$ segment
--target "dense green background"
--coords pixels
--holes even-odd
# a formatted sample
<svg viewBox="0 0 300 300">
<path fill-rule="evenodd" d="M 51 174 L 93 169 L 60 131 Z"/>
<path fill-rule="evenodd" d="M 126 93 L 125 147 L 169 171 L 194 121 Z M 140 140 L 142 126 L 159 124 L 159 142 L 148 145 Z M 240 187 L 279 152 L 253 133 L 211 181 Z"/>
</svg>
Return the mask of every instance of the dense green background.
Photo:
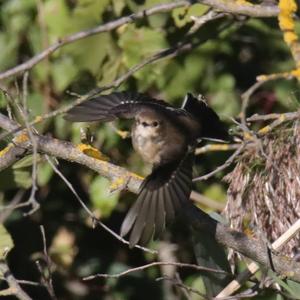
<svg viewBox="0 0 300 300">
<path fill-rule="evenodd" d="M 46 162 L 41 159 L 38 165 L 38 181 L 39 189 L 36 196 L 41 205 L 40 210 L 25 219 L 22 213 L 27 210 L 15 210 L 4 223 L 16 244 L 7 259 L 16 278 L 39 281 L 40 276 L 34 261 L 41 256 L 42 242 L 39 225 L 44 225 L 48 244 L 54 263 L 53 275 L 55 291 L 59 299 L 167 299 L 168 292 L 155 278 L 160 276 L 160 268 L 154 268 L 119 279 L 82 282 L 79 278 L 98 272 L 116 272 L 152 261 L 153 257 L 138 250 L 130 250 L 102 229 L 93 230 L 91 222 L 71 192 Z M 294 65 L 289 50 L 283 41 L 276 19 L 237 18 L 232 20 L 221 33 L 217 35 L 217 28 L 227 23 L 226 18 L 205 25 L 194 38 L 208 40 L 188 53 L 147 66 L 133 75 L 119 88 L 146 92 L 178 105 L 187 92 L 204 94 L 211 105 L 227 123 L 231 124 L 230 118 L 238 116 L 241 106 L 241 94 L 254 83 L 257 75 L 290 70 Z M 56 109 L 75 100 L 67 91 L 83 94 L 95 87 L 110 83 L 134 65 L 161 49 L 172 46 L 181 41 L 191 26 L 190 16 L 202 15 L 208 8 L 198 4 L 188 9 L 176 9 L 169 13 L 158 14 L 119 28 L 115 31 L 96 35 L 63 47 L 30 71 L 28 102 L 31 118 Z M 155 5 L 163 1 L 151 0 L 1 0 L 0 5 L 0 71 L 6 70 L 33 56 L 62 37 Z M 81 166 L 61 161 L 59 167 L 91 209 L 111 228 L 118 231 L 127 210 L 136 196 L 126 192 L 109 194 L 107 180 Z M 140 158 L 132 151 L 130 141 L 121 139 L 110 125 L 90 125 L 91 132 L 96 136 L 94 144 L 110 157 L 112 162 L 144 175 L 149 171 L 149 166 L 144 166 Z M 295 81 L 279 80 L 265 85 L 253 96 L 248 113 L 264 113 L 289 111 L 297 108 L 298 85 Z M 31 161 L 27 159 L 0 173 L 0 205 L 7 205 L 19 189 L 25 190 L 24 201 L 29 196 L 31 181 Z M 40 132 L 75 142 L 80 142 L 80 128 L 87 125 L 67 123 L 59 116 L 37 126 Z M 178 244 L 176 255 L 181 262 L 195 262 L 184 224 L 177 224 L 170 233 L 165 233 L 164 240 Z M 196 186 L 199 192 L 211 198 L 224 203 L 226 198 L 226 186 L 221 180 L 224 173 Z M 212 170 L 224 161 L 228 154 L 219 153 L 200 156 L 196 173 L 203 174 Z M 179 273 L 185 283 L 199 289 L 201 285 L 197 272 L 184 270 Z M 10 79 L 0 83 L 17 99 L 21 80 Z M 32 287 L 26 289 L 34 299 L 49 299 L 44 288 Z M 0 111 L 6 113 L 6 98 L 0 95 Z M 124 129 L 128 128 L 129 123 L 121 122 L 117 125 Z M 157 241 L 150 246 L 158 247 Z M 194 294 L 192 299 L 199 299 Z"/>
</svg>

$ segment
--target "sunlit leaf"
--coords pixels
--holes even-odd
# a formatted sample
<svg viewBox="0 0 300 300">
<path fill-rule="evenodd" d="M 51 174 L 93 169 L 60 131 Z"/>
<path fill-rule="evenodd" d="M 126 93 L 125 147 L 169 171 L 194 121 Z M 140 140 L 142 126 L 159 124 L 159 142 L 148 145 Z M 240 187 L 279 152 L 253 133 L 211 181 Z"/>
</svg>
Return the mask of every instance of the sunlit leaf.
<svg viewBox="0 0 300 300">
<path fill-rule="evenodd" d="M 68 229 L 64 227 L 60 227 L 58 231 L 56 233 L 51 244 L 49 251 L 51 257 L 55 262 L 57 264 L 63 267 L 63 268 L 67 268 L 70 267 L 78 250 L 77 249 L 75 242 L 75 237 L 74 232 L 73 232 Z"/>
<path fill-rule="evenodd" d="M 1 223 L 0 225 L 0 259 L 5 259 L 5 258 L 7 254 L 14 246 L 14 244 L 11 236 L 4 226 Z"/>
<path fill-rule="evenodd" d="M 124 60 L 125 64 L 129 67 L 137 63 L 143 58 L 149 56 L 150 54 L 154 54 L 154 52 L 167 47 L 167 42 L 164 36 L 164 33 L 160 31 L 147 28 L 136 28 L 135 24 L 131 24 L 126 27 L 125 33 L 123 32 L 119 40 L 119 45 L 124 51 Z"/>
<path fill-rule="evenodd" d="M 194 21 L 191 18 L 191 16 L 198 17 L 203 15 L 209 8 L 208 6 L 200 4 L 195 4 L 189 7 L 183 7 L 177 8 L 172 11 L 172 16 L 177 27 L 182 27 L 186 25 L 186 24 Z"/>
<path fill-rule="evenodd" d="M 52 176 L 54 171 L 53 170 L 53 169 L 48 162 L 38 163 L 37 177 L 38 185 L 40 186 L 44 186 L 48 183 Z"/>
<path fill-rule="evenodd" d="M 89 193 L 90 191 L 90 198 L 94 208 L 95 209 L 99 210 L 100 215 L 104 217 L 108 217 L 117 204 L 119 196 L 119 192 L 115 192 L 110 194 L 109 191 L 109 181 L 106 179 L 100 176 L 96 176 L 94 180 L 91 183 Z"/>
<path fill-rule="evenodd" d="M 60 92 L 67 88 L 72 81 L 74 80 L 77 75 L 79 71 L 73 59 L 69 56 L 66 56 L 62 58 L 55 61 L 52 65 L 52 76 L 55 89 Z"/>
</svg>

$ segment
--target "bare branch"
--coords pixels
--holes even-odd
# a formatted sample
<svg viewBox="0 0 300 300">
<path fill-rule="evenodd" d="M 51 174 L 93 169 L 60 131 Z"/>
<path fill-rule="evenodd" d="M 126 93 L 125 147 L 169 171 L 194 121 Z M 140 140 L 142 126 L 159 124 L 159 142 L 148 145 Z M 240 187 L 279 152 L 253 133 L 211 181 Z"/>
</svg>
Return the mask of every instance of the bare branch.
<svg viewBox="0 0 300 300">
<path fill-rule="evenodd" d="M 23 300 L 31 300 L 31 299 L 25 291 L 23 290 L 14 276 L 11 272 L 5 260 L 1 259 L 0 262 L 0 272 L 1 274 L 7 282 L 9 286 L 9 290 L 4 290 L 7 292 L 6 295 L 15 295 L 18 299 Z M 0 291 L 0 295 L 1 297 L 1 293 L 4 291 Z"/>
<path fill-rule="evenodd" d="M 37 262 L 37 265 L 39 270 L 42 277 L 42 282 L 45 287 L 47 290 L 52 300 L 57 300 L 57 297 L 56 297 L 53 285 L 52 274 L 52 262 L 48 254 L 47 247 L 45 231 L 43 226 L 41 224 L 40 228 L 42 236 L 43 246 L 43 250 L 44 258 L 46 265 L 47 270 L 45 273 L 41 265 Z"/>
<path fill-rule="evenodd" d="M 233 294 L 236 291 L 254 274 L 259 270 L 259 266 L 254 262 L 252 262 L 252 263 L 248 265 L 248 269 L 238 275 L 238 277 L 227 285 L 217 296 L 216 298 L 221 298 L 226 297 Z M 272 247 L 274 250 L 278 250 L 291 239 L 300 231 L 300 220 L 299 220 L 293 225 L 283 234 L 275 241 L 272 243 Z"/>
<path fill-rule="evenodd" d="M 108 227 L 95 216 L 92 211 L 88 208 L 84 202 L 78 194 L 72 185 L 67 179 L 58 169 L 52 162 L 48 156 L 47 159 L 49 163 L 55 172 L 55 173 L 59 175 L 75 196 L 78 201 L 83 208 L 91 218 L 93 222 L 94 226 L 98 225 L 103 228 L 116 238 L 118 240 L 123 243 L 128 245 L 130 243 L 127 241 Z M 146 252 L 149 252 L 156 255 L 157 251 L 138 245 L 135 245 L 135 247 L 140 249 Z"/>
<path fill-rule="evenodd" d="M 172 265 L 181 268 L 190 268 L 199 271 L 204 271 L 218 273 L 224 274 L 228 274 L 227 272 L 210 268 L 200 266 L 192 264 L 173 262 L 154 262 L 138 267 L 129 269 L 120 273 L 116 274 L 97 274 L 89 276 L 83 278 L 83 280 L 91 280 L 97 278 L 117 278 L 130 274 L 130 273 L 139 271 L 144 270 L 151 267 L 158 266 Z"/>
<path fill-rule="evenodd" d="M 156 281 L 167 280 L 173 283 L 173 285 L 178 286 L 178 287 L 183 289 L 190 293 L 194 293 L 201 297 L 200 299 L 206 299 L 208 300 L 208 297 L 204 294 L 198 291 L 198 290 L 186 285 L 182 283 L 182 281 L 177 278 L 171 278 L 167 276 L 163 276 L 156 279 Z M 192 299 L 190 298 L 188 297 L 188 299 Z"/>
<path fill-rule="evenodd" d="M 270 269 L 270 257 L 266 250 L 266 246 L 263 240 L 249 238 L 243 233 L 231 229 L 227 226 L 212 220 L 207 214 L 191 204 L 186 210 L 187 215 L 192 225 L 200 230 L 204 230 L 213 234 L 218 242 L 223 245 L 229 247 L 243 255 L 253 260 L 266 269 Z M 296 281 L 300 282 L 300 264 L 295 260 L 291 258 L 273 253 L 271 253 L 272 262 L 277 273 Z"/>
<path fill-rule="evenodd" d="M 229 13 L 243 15 L 253 17 L 274 17 L 278 16 L 279 12 L 279 9 L 277 5 L 257 5 L 249 3 L 246 3 L 246 1 L 243 3 L 237 1 L 231 0 L 224 1 L 222 0 L 199 0 L 199 2 L 205 4 L 214 8 L 221 11 Z"/>
<path fill-rule="evenodd" d="M 5 169 L 12 165 L 14 163 L 21 157 L 23 156 L 26 151 L 26 149 L 23 149 L 14 145 L 12 143 L 10 144 L 2 150 L 0 152 L 0 171 Z"/>
<path fill-rule="evenodd" d="M 247 119 L 248 122 L 265 121 L 271 120 L 282 119 L 287 121 L 291 121 L 296 119 L 299 118 L 299 111 L 295 112 L 292 112 L 280 114 L 278 113 L 273 113 L 265 115 L 261 115 L 255 114 L 248 118 Z"/>
<path fill-rule="evenodd" d="M 239 147 L 225 162 L 225 163 L 218 167 L 216 169 L 209 173 L 193 179 L 194 183 L 195 182 L 203 180 L 206 180 L 214 175 L 219 172 L 225 169 L 230 166 L 238 155 L 242 152 L 246 145 L 245 143 L 244 143 L 239 146 Z"/>
</svg>

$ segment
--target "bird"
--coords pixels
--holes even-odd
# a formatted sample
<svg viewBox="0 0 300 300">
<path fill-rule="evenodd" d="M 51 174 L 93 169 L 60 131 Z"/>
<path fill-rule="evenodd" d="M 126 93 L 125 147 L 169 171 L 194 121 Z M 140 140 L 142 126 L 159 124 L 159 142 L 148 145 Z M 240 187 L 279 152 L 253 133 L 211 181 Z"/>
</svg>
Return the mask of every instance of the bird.
<svg viewBox="0 0 300 300">
<path fill-rule="evenodd" d="M 146 94 L 127 91 L 123 91 L 94 97 L 70 109 L 65 115 L 65 119 L 74 122 L 91 122 L 96 121 L 109 122 L 119 118 L 132 119 L 134 120 L 131 130 L 132 146 L 146 163 L 152 164 L 152 171 L 142 183 L 138 193 L 137 199 L 127 214 L 121 226 L 120 234 L 123 238 L 129 233 L 129 247 L 131 248 L 138 244 L 145 245 L 152 239 L 157 239 L 163 232 L 167 224 L 171 223 L 187 204 L 192 190 L 192 172 L 194 161 L 194 150 L 201 138 L 208 138 L 225 140 L 229 137 L 225 126 L 213 109 L 209 107 L 203 98 L 194 96 L 189 92 L 185 97 L 182 105 L 179 109 L 162 100 L 153 98 Z"/>
</svg>

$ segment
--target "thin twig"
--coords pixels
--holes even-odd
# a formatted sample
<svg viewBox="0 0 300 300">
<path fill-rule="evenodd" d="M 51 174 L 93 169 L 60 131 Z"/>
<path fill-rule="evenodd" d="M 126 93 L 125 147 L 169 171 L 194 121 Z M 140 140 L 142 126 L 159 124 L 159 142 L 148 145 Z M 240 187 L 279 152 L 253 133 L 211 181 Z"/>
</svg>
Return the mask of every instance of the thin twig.
<svg viewBox="0 0 300 300">
<path fill-rule="evenodd" d="M 179 288 L 184 288 L 186 291 L 191 292 L 198 295 L 203 299 L 204 299 L 208 300 L 208 296 L 207 298 L 206 295 L 193 288 L 182 283 L 182 282 L 175 278 L 171 278 L 167 276 L 161 276 L 163 277 L 156 278 L 156 281 L 168 280 L 174 284 L 176 286 L 181 287 Z"/>
<path fill-rule="evenodd" d="M 225 169 L 231 165 L 239 154 L 244 150 L 246 144 L 244 143 L 240 145 L 240 146 L 225 162 L 225 163 L 218 167 L 214 170 L 213 171 L 199 177 L 194 178 L 193 181 L 194 182 L 205 180 L 206 180 L 214 175 L 219 172 Z"/>
<path fill-rule="evenodd" d="M 129 269 L 120 273 L 114 274 L 97 274 L 89 276 L 83 278 L 83 280 L 89 280 L 97 278 L 117 278 L 130 274 L 130 273 L 139 271 L 155 266 L 169 265 L 176 266 L 182 268 L 191 268 L 200 271 L 204 271 L 216 273 L 227 274 L 227 272 L 220 270 L 204 267 L 192 264 L 173 262 L 154 262 L 138 267 Z"/>
<path fill-rule="evenodd" d="M 198 155 L 210 152 L 223 151 L 229 151 L 237 149 L 240 147 L 240 144 L 209 144 L 202 147 L 196 149 L 195 151 L 195 155 Z"/>
<path fill-rule="evenodd" d="M 25 213 L 25 216 L 29 215 L 33 213 L 37 210 L 38 210 L 40 206 L 36 199 L 35 195 L 37 190 L 38 190 L 37 185 L 37 144 L 36 139 L 33 133 L 33 131 L 37 132 L 34 128 L 29 125 L 29 120 L 27 103 L 28 89 L 28 79 L 29 73 L 25 71 L 23 78 L 23 91 L 22 100 L 23 108 L 19 107 L 19 110 L 24 121 L 27 129 L 28 134 L 30 138 L 32 146 L 32 184 L 30 196 L 27 204 L 31 204 L 32 206 L 31 210 L 29 212 Z"/>
<path fill-rule="evenodd" d="M 10 105 L 14 106 L 20 114 L 22 120 L 25 124 L 26 132 L 27 132 L 32 145 L 33 160 L 32 167 L 32 183 L 31 192 L 29 198 L 26 202 L 22 203 L 22 206 L 26 206 L 31 205 L 31 209 L 23 215 L 29 215 L 35 212 L 40 207 L 35 197 L 35 194 L 37 190 L 37 144 L 35 136 L 33 132 L 37 131 L 29 124 L 28 115 L 27 103 L 28 87 L 28 72 L 26 72 L 23 77 L 22 88 L 23 92 L 21 97 L 22 101 L 22 106 L 12 97 L 8 91 L 2 90 L 6 97 Z M 13 163 L 13 159 L 18 159 L 18 155 L 25 151 L 20 148 L 16 144 L 12 143 L 13 144 L 6 147 L 10 149 L 6 155 L 10 154 L 9 161 L 10 164 Z M 4 166 L 8 167 L 8 164 L 4 165 Z M 18 126 L 12 126 L 16 128 Z M 1 165 L 3 166 L 3 162 Z"/>
<path fill-rule="evenodd" d="M 12 200 L 11 200 L 9 205 L 3 206 L 0 207 L 0 224 L 3 224 L 6 220 L 11 214 L 13 210 L 17 208 L 21 205 L 23 206 L 22 202 L 21 204 L 19 203 L 23 197 L 25 192 L 25 191 L 20 189 L 15 195 Z"/>
<path fill-rule="evenodd" d="M 9 290 L 9 294 L 6 295 L 15 295 L 18 299 L 23 300 L 32 300 L 27 293 L 23 290 L 14 276 L 11 272 L 5 260 L 1 259 L 0 262 L 0 272 L 8 284 L 10 288 Z M 0 295 L 1 297 L 1 292 L 3 291 L 0 291 Z"/>
<path fill-rule="evenodd" d="M 129 242 L 116 233 L 99 220 L 87 206 L 78 194 L 72 185 L 67 179 L 53 163 L 50 158 L 46 156 L 48 162 L 51 166 L 56 174 L 58 174 L 72 192 L 88 215 L 89 215 L 93 222 L 93 224 L 96 224 L 103 228 L 117 239 L 123 243 L 129 245 Z M 135 246 L 135 247 L 142 250 L 146 252 L 149 252 L 153 254 L 157 254 L 157 251 L 138 245 Z"/>
<path fill-rule="evenodd" d="M 247 118 L 247 122 L 266 121 L 270 120 L 283 119 L 287 121 L 295 120 L 295 119 L 299 118 L 299 111 L 295 111 L 297 112 L 290 112 L 281 114 L 277 113 L 273 113 L 264 115 L 255 114 L 250 117 Z"/>
<path fill-rule="evenodd" d="M 44 228 L 41 224 L 40 228 L 42 237 L 43 245 L 43 252 L 47 270 L 46 269 L 46 274 L 43 269 L 44 268 L 41 268 L 40 264 L 38 264 L 42 278 L 43 284 L 47 290 L 52 300 L 57 300 L 57 297 L 56 297 L 53 285 L 52 272 L 52 262 L 48 254 L 47 249 L 46 237 Z"/>
<path fill-rule="evenodd" d="M 250 99 L 250 98 L 252 95 L 264 82 L 257 82 L 253 84 L 247 91 L 243 93 L 241 97 L 242 99 L 242 106 L 240 115 L 243 126 L 247 126 L 246 119 L 246 112 Z"/>
</svg>

